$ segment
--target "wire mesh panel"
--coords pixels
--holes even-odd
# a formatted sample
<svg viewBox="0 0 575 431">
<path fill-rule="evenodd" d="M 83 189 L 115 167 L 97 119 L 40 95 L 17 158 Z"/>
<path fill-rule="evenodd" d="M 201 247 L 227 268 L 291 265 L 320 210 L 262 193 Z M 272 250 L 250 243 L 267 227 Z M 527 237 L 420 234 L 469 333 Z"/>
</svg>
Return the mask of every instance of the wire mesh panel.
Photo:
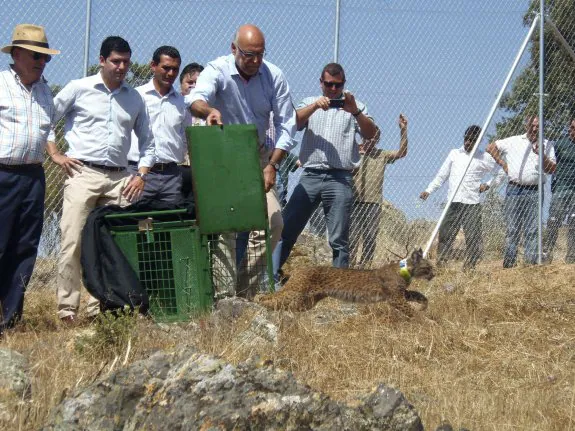
<svg viewBox="0 0 575 431">
<path fill-rule="evenodd" d="M 398 151 L 401 138 L 397 120 L 401 112 L 407 117 L 408 150 L 405 157 L 386 164 L 383 177 L 367 175 L 365 185 L 381 198 L 380 210 L 359 200 L 351 222 L 367 229 L 362 232 L 373 252 L 370 265 L 376 265 L 414 245 L 426 245 L 435 229 L 449 199 L 447 183 L 435 190 L 424 200 L 419 198 L 433 182 L 451 151 L 463 148 L 465 130 L 474 124 L 484 130 L 477 150 L 485 152 L 489 143 L 526 134 L 526 119 L 538 113 L 539 89 L 539 29 L 526 38 L 539 12 L 539 2 L 526 0 L 491 0 L 471 2 L 408 0 L 269 0 L 162 1 L 140 0 L 129 2 L 95 0 L 29 1 L 5 0 L 0 40 L 8 44 L 14 24 L 26 22 L 44 25 L 51 45 L 63 51 L 46 66 L 45 75 L 55 92 L 72 79 L 82 77 L 85 60 L 90 73 L 97 72 L 100 42 L 108 35 L 121 35 L 129 41 L 133 50 L 130 81 L 137 86 L 151 78 L 148 62 L 157 46 L 169 44 L 179 48 L 183 65 L 194 61 L 203 64 L 228 52 L 237 27 L 249 21 L 259 26 L 266 35 L 266 59 L 281 67 L 288 80 L 294 104 L 306 97 L 320 95 L 319 77 L 323 66 L 336 58 L 346 71 L 346 88 L 366 105 L 382 133 L 377 150 Z M 544 44 L 544 133 L 554 150 L 557 167 L 546 167 L 542 217 L 544 259 L 573 261 L 575 254 L 572 165 L 570 147 L 575 95 L 575 8 L 572 0 L 546 1 Z M 525 243 L 532 244 L 533 205 L 519 208 L 511 205 L 509 182 L 516 180 L 506 173 L 479 194 L 482 248 L 481 259 L 502 262 L 510 246 L 518 251 L 514 263 L 523 263 Z M 47 185 L 45 225 L 35 276 L 47 281 L 55 272 L 59 243 L 58 224 L 61 210 L 63 175 L 55 164 L 46 161 Z M 455 223 L 450 262 L 465 257 L 465 238 L 462 223 Z M 327 237 L 321 207 L 311 219 L 307 232 Z M 297 182 L 302 169 L 288 174 L 288 194 Z M 516 58 L 518 63 L 498 104 L 497 98 Z M 62 131 L 57 132 L 58 147 L 66 149 Z M 488 172 L 479 182 L 487 184 L 497 173 Z M 0 67 L 10 64 L 10 55 L 1 55 Z M 358 242 L 356 229 L 350 237 L 350 247 Z M 436 238 L 429 254 L 438 258 Z M 355 265 L 363 265 L 360 245 Z M 500 154 L 503 162 L 509 163 L 510 154 Z M 534 185 L 524 178 L 515 178 L 525 185 Z M 523 154 L 531 159 L 532 149 Z M 458 196 L 453 202 L 465 204 Z M 357 167 L 367 158 L 357 159 Z M 539 189 L 534 202 L 539 205 Z"/>
</svg>

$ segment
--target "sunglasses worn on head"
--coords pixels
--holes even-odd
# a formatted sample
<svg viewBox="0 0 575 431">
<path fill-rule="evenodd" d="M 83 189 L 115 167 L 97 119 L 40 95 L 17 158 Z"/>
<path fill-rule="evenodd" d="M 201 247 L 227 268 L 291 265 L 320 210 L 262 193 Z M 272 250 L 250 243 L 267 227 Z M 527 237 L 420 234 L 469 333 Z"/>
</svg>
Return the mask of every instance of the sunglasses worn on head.
<svg viewBox="0 0 575 431">
<path fill-rule="evenodd" d="M 51 55 L 35 52 L 34 52 L 32 57 L 33 57 L 34 60 L 40 60 L 41 58 L 45 58 L 46 63 L 50 62 L 52 57 L 51 56 Z"/>
<path fill-rule="evenodd" d="M 324 81 L 322 80 L 323 85 L 328 88 L 332 87 L 338 89 L 343 87 L 345 83 L 343 82 L 334 82 Z"/>
</svg>

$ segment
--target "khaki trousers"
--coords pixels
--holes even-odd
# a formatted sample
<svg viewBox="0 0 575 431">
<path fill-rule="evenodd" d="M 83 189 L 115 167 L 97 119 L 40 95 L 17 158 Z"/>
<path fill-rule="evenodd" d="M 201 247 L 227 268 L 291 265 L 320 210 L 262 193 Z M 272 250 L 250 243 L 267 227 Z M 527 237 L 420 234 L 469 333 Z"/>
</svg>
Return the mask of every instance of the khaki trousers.
<svg viewBox="0 0 575 431">
<path fill-rule="evenodd" d="M 58 268 L 57 285 L 58 317 L 62 318 L 77 314 L 80 305 L 81 273 L 80 255 L 82 230 L 89 214 L 95 207 L 113 204 L 126 206 L 129 202 L 120 194 L 127 182 L 128 175 L 126 171 L 120 172 L 107 171 L 83 165 L 81 172 L 75 172 L 73 177 L 69 177 L 65 180 L 64 189 L 63 209 L 61 221 L 61 248 Z M 88 316 L 93 316 L 99 313 L 99 301 L 90 295 L 87 310 Z"/>
</svg>

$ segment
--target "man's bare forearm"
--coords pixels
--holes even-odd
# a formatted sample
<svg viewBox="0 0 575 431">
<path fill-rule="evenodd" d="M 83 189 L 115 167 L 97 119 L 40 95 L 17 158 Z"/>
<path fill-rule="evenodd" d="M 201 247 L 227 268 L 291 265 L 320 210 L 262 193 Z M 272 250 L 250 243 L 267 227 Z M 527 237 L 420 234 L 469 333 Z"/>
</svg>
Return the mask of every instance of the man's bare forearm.
<svg viewBox="0 0 575 431">
<path fill-rule="evenodd" d="M 206 119 L 208 115 L 209 115 L 213 108 L 208 105 L 208 103 L 202 100 L 195 100 L 190 107 L 190 112 L 191 110 L 192 115 L 199 118 Z"/>
</svg>

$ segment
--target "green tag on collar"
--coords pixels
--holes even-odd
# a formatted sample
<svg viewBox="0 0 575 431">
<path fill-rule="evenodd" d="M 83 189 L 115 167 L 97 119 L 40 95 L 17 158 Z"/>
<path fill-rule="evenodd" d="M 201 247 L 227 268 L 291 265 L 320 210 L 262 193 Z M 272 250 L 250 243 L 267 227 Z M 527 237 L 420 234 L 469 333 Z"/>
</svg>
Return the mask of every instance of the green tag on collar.
<svg viewBox="0 0 575 431">
<path fill-rule="evenodd" d="M 400 274 L 405 281 L 409 283 L 411 279 L 411 275 L 407 267 L 407 259 L 404 259 L 399 262 L 400 271 L 399 269 Z"/>
</svg>

